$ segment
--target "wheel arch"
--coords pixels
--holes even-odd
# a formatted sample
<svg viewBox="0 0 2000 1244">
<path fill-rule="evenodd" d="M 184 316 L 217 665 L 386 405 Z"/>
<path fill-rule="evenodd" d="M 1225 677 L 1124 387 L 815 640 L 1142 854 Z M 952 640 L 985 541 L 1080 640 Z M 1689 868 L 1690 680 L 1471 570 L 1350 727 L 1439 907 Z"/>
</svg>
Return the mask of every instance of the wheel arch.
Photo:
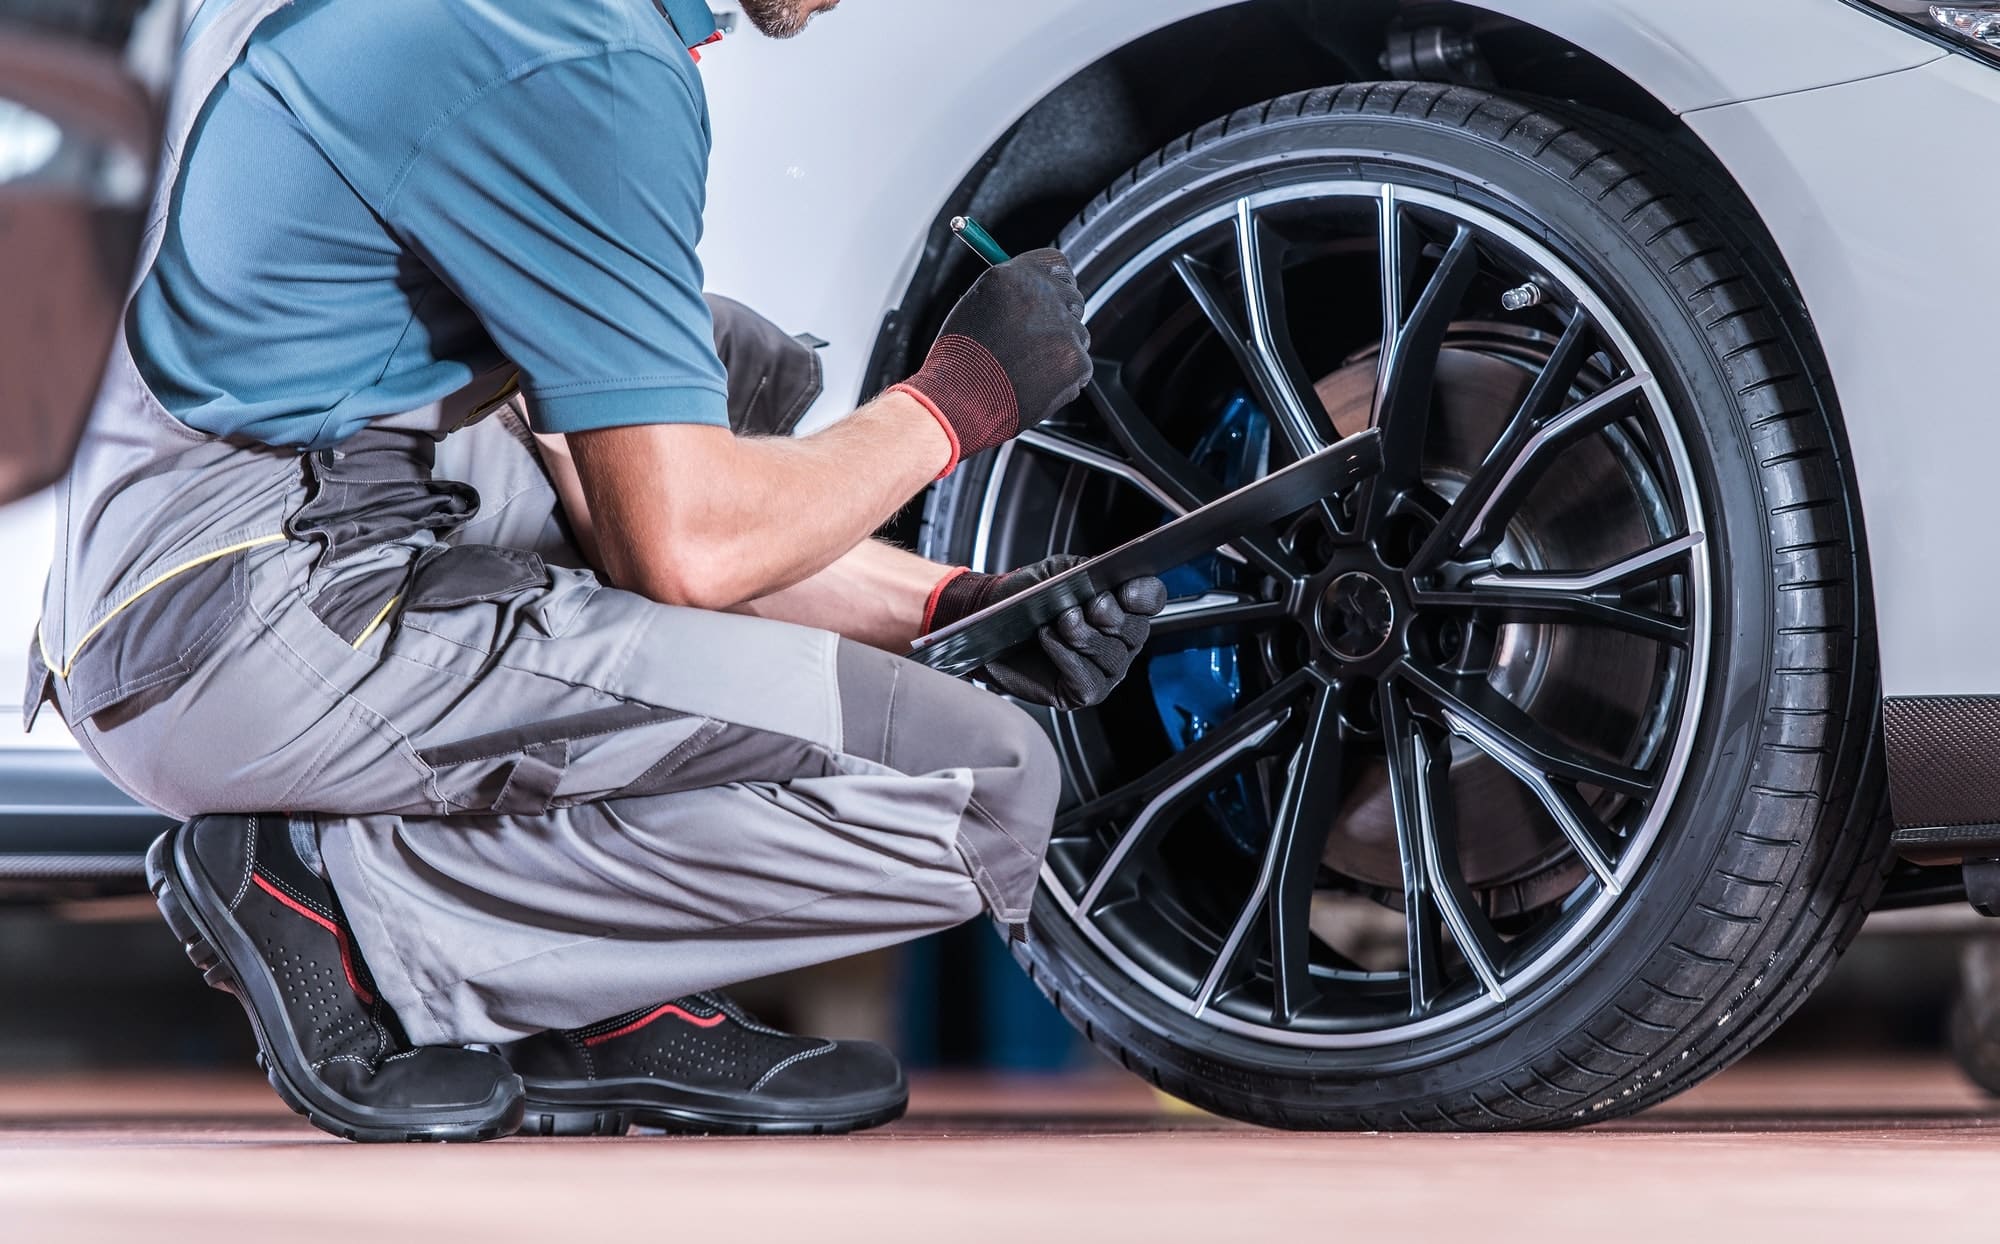
<svg viewBox="0 0 2000 1244">
<path fill-rule="evenodd" d="M 952 216 L 971 213 L 1008 240 L 1051 238 L 1101 190 L 1153 152 L 1216 118 L 1296 90 L 1394 77 L 1466 82 L 1516 93 L 1564 99 L 1654 130 L 1727 175 L 1726 165 L 1680 118 L 1680 112 L 1772 89 L 1788 89 L 1788 77 L 1756 78 L 1704 56 L 1727 22 L 1707 15 L 1690 20 L 1691 37 L 1661 38 L 1649 23 L 1634 24 L 1630 1 L 1552 6 L 1513 0 L 1247 0 L 1184 18 L 1111 49 L 1025 108 L 1011 127 L 973 162 L 934 220 L 909 283 L 885 316 L 864 375 L 864 397 L 911 371 L 946 310 L 979 270 L 975 260 L 958 252 L 947 227 Z M 1425 65 L 1416 72 L 1391 73 L 1380 60 L 1391 34 L 1435 28 L 1463 33 L 1476 48 L 1475 66 Z M 1850 54 L 1837 71 L 1864 72 Z M 1792 12 L 1803 0 L 1782 0 L 1778 7 Z"/>
</svg>

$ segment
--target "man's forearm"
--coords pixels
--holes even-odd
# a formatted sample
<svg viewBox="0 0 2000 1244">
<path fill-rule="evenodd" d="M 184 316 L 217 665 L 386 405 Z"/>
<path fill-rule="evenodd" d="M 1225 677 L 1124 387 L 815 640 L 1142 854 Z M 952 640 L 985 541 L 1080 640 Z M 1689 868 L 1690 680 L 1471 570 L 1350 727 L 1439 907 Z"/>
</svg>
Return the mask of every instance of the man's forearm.
<svg viewBox="0 0 2000 1244">
<path fill-rule="evenodd" d="M 1007 261 L 982 274 L 946 317 L 940 336 L 916 374 L 840 424 L 804 439 L 738 440 L 727 426 L 690 423 L 601 428 L 567 436 L 603 571 L 616 584 L 668 604 L 727 610 L 780 592 L 816 575 L 861 543 L 925 486 L 966 456 L 999 446 L 1079 399 L 1092 373 L 1085 300 L 1064 255 L 1044 249 Z"/>
<path fill-rule="evenodd" d="M 907 651 L 921 633 L 923 617 L 932 593 L 949 568 L 898 547 L 875 540 L 864 540 L 821 572 L 780 591 L 738 606 L 737 612 L 834 631 L 854 641 L 899 654 Z M 538 436 L 544 461 L 588 563 L 600 565 L 592 522 L 566 439 L 558 435 Z"/>
<path fill-rule="evenodd" d="M 820 573 L 791 587 L 741 606 L 739 612 L 834 631 L 849 639 L 898 654 L 905 653 L 920 635 L 927 604 L 948 568 L 893 545 L 873 540 L 864 542 Z"/>
<path fill-rule="evenodd" d="M 912 398 L 893 392 L 823 432 L 800 439 L 738 439 L 725 429 L 681 426 L 607 429 L 568 436 L 604 572 L 618 585 L 670 603 L 723 610 L 779 593 L 813 577 L 856 548 L 937 475 L 950 458 L 951 446 L 934 417 Z"/>
</svg>

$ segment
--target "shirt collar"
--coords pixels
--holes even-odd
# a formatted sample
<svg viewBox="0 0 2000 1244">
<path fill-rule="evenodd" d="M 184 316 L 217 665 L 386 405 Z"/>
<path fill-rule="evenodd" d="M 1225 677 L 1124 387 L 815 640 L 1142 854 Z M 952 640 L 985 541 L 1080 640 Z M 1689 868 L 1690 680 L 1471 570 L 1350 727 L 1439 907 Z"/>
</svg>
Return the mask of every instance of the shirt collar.
<svg viewBox="0 0 2000 1244">
<path fill-rule="evenodd" d="M 657 0 L 658 5 L 674 27 L 683 43 L 691 48 L 707 43 L 719 32 L 716 20 L 706 0 Z"/>
</svg>

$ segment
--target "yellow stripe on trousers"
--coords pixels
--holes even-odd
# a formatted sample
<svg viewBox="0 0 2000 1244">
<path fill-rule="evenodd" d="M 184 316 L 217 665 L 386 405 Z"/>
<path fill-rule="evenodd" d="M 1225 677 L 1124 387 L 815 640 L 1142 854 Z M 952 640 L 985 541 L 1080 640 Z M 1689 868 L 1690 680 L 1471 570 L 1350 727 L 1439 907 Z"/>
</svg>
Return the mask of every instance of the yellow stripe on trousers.
<svg viewBox="0 0 2000 1244">
<path fill-rule="evenodd" d="M 402 593 L 391 597 L 351 646 L 357 652 L 387 619 L 394 608 L 400 601 Z"/>
<path fill-rule="evenodd" d="M 37 640 L 44 663 L 59 677 L 66 680 L 83 650 L 108 624 L 145 595 L 185 573 L 226 556 L 253 548 L 288 540 L 287 536 L 281 533 L 248 540 L 220 549 L 178 565 L 156 576 L 89 628 L 77 642 L 65 661 L 59 664 L 49 652 L 41 628 L 37 629 Z"/>
</svg>

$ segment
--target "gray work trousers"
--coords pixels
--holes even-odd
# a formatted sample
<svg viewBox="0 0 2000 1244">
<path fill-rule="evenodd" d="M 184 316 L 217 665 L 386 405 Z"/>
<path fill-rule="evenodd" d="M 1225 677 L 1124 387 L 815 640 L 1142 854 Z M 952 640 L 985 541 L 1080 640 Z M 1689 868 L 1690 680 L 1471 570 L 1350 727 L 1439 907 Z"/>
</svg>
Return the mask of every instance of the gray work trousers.
<svg viewBox="0 0 2000 1244">
<path fill-rule="evenodd" d="M 554 495 L 513 410 L 445 438 L 429 466 L 430 441 L 359 438 L 343 454 L 311 456 L 287 540 L 240 553 L 228 580 L 242 608 L 186 680 L 73 723 L 83 744 L 124 788 L 171 814 L 309 809 L 330 879 L 383 994 L 419 1044 L 494 1042 L 584 1024 L 664 999 L 882 947 L 957 924 L 985 910 L 1006 923 L 1026 920 L 1060 791 L 1057 757 L 1035 720 L 996 695 L 825 632 L 747 617 L 660 606 L 571 566 Z M 455 526 L 411 520 L 427 506 L 469 506 L 467 493 L 478 492 L 476 516 Z"/>
</svg>

